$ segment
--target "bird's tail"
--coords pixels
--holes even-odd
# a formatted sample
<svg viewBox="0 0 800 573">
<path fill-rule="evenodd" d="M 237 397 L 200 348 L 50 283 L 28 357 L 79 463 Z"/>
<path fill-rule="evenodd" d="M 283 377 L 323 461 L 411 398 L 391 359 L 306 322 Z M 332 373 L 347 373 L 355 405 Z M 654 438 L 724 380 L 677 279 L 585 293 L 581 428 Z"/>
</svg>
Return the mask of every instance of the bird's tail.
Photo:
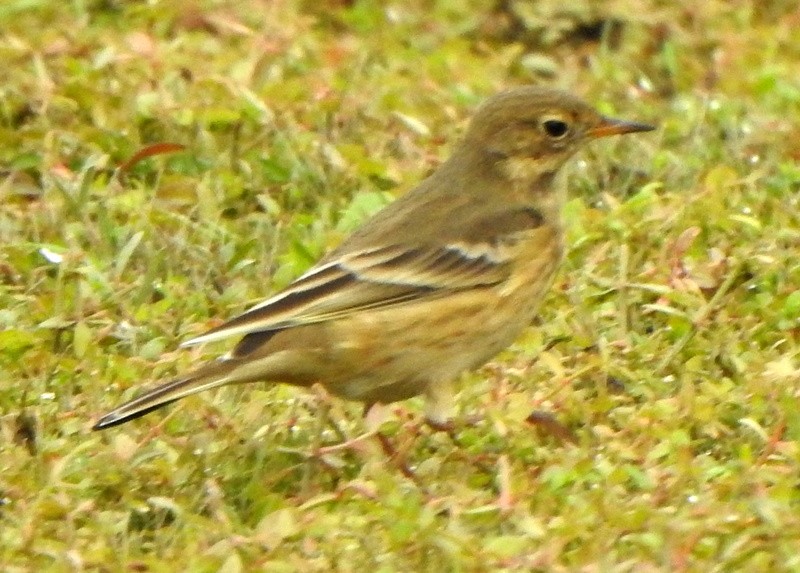
<svg viewBox="0 0 800 573">
<path fill-rule="evenodd" d="M 203 391 L 242 381 L 239 377 L 235 376 L 236 360 L 221 359 L 202 366 L 189 374 L 175 379 L 151 390 L 118 407 L 101 417 L 93 426 L 92 430 L 100 430 L 121 424 L 146 414 L 187 396 Z"/>
</svg>

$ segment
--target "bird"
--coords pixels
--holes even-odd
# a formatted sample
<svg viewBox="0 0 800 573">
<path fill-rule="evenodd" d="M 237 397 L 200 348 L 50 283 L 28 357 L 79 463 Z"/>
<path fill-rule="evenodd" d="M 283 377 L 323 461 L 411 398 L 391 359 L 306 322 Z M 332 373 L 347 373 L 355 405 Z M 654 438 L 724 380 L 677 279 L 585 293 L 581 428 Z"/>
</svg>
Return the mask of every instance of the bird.
<svg viewBox="0 0 800 573">
<path fill-rule="evenodd" d="M 587 141 L 608 136 L 654 130 L 652 125 L 606 117 L 576 96 L 557 89 L 525 85 L 496 94 L 480 105 L 451 156 L 414 188 L 373 215 L 325 257 L 282 290 L 225 323 L 183 343 L 187 347 L 236 337 L 232 350 L 179 377 L 150 389 L 98 418 L 92 429 L 99 430 L 122 424 L 188 396 L 227 385 L 258 382 L 310 387 L 318 383 L 334 396 L 364 403 L 366 408 L 423 395 L 425 420 L 433 427 L 448 427 L 455 415 L 454 381 L 464 372 L 478 368 L 508 346 L 535 320 L 565 253 L 565 239 L 561 213 L 567 189 L 554 181 L 561 166 Z"/>
</svg>

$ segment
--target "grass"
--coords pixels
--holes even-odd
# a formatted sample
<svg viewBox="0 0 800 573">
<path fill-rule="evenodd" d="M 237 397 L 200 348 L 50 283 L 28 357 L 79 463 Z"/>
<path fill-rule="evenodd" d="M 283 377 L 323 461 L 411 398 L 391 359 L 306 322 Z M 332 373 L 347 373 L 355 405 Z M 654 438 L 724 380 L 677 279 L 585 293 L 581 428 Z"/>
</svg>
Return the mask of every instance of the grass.
<svg viewBox="0 0 800 573">
<path fill-rule="evenodd" d="M 713 0 L 691 8 L 647 0 L 606 3 L 506 2 L 392 3 L 336 1 L 154 2 L 7 0 L 0 10 L 0 283 L 0 563 L 5 571 L 514 571 L 800 571 L 800 366 L 800 245 L 798 127 L 800 41 L 796 3 Z M 411 187 L 443 160 L 480 100 L 506 87 L 526 83 L 556 85 L 580 94 L 610 115 L 659 123 L 659 132 L 595 143 L 567 167 L 569 254 L 536 326 L 493 363 L 466 376 L 458 402 L 464 415 L 480 414 L 481 422 L 460 432 L 458 445 L 418 427 L 419 401 L 401 403 L 383 427 L 416 468 L 418 484 L 403 477 L 372 444 L 311 459 L 316 447 L 339 444 L 341 437 L 320 421 L 318 397 L 292 388 L 260 386 L 202 395 L 126 426 L 98 434 L 89 431 L 93 418 L 149 381 L 169 376 L 224 348 L 178 351 L 178 344 L 288 283 L 380 206 Z M 330 416 L 349 439 L 366 431 L 358 405 L 333 401 Z M 533 409 L 549 413 L 577 436 L 572 444 L 524 422 Z M 125 171 L 115 169 L 145 147 L 178 142 L 185 150 L 144 159 Z"/>
</svg>

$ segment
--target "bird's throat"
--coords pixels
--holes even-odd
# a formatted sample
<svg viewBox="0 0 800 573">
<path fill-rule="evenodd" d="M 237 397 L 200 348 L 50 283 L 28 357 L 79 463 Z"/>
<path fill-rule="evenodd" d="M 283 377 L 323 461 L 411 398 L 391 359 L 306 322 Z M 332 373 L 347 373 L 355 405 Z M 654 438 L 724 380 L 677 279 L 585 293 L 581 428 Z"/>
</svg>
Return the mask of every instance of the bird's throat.
<svg viewBox="0 0 800 573">
<path fill-rule="evenodd" d="M 501 174 L 512 188 L 515 200 L 535 207 L 549 224 L 559 226 L 561 210 L 565 201 L 565 188 L 557 179 L 558 169 L 560 162 L 556 165 L 539 159 L 523 158 L 506 158 L 498 165 Z"/>
</svg>

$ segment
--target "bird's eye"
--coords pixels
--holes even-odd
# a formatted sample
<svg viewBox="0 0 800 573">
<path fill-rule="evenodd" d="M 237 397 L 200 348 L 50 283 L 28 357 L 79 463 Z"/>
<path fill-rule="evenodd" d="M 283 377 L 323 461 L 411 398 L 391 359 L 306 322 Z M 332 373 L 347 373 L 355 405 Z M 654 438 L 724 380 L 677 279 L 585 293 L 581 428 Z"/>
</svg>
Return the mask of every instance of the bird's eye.
<svg viewBox="0 0 800 573">
<path fill-rule="evenodd" d="M 551 118 L 552 119 L 547 119 L 542 122 L 542 127 L 547 135 L 554 139 L 560 139 L 566 136 L 569 131 L 569 125 L 564 121 L 559 119 Z"/>
</svg>

